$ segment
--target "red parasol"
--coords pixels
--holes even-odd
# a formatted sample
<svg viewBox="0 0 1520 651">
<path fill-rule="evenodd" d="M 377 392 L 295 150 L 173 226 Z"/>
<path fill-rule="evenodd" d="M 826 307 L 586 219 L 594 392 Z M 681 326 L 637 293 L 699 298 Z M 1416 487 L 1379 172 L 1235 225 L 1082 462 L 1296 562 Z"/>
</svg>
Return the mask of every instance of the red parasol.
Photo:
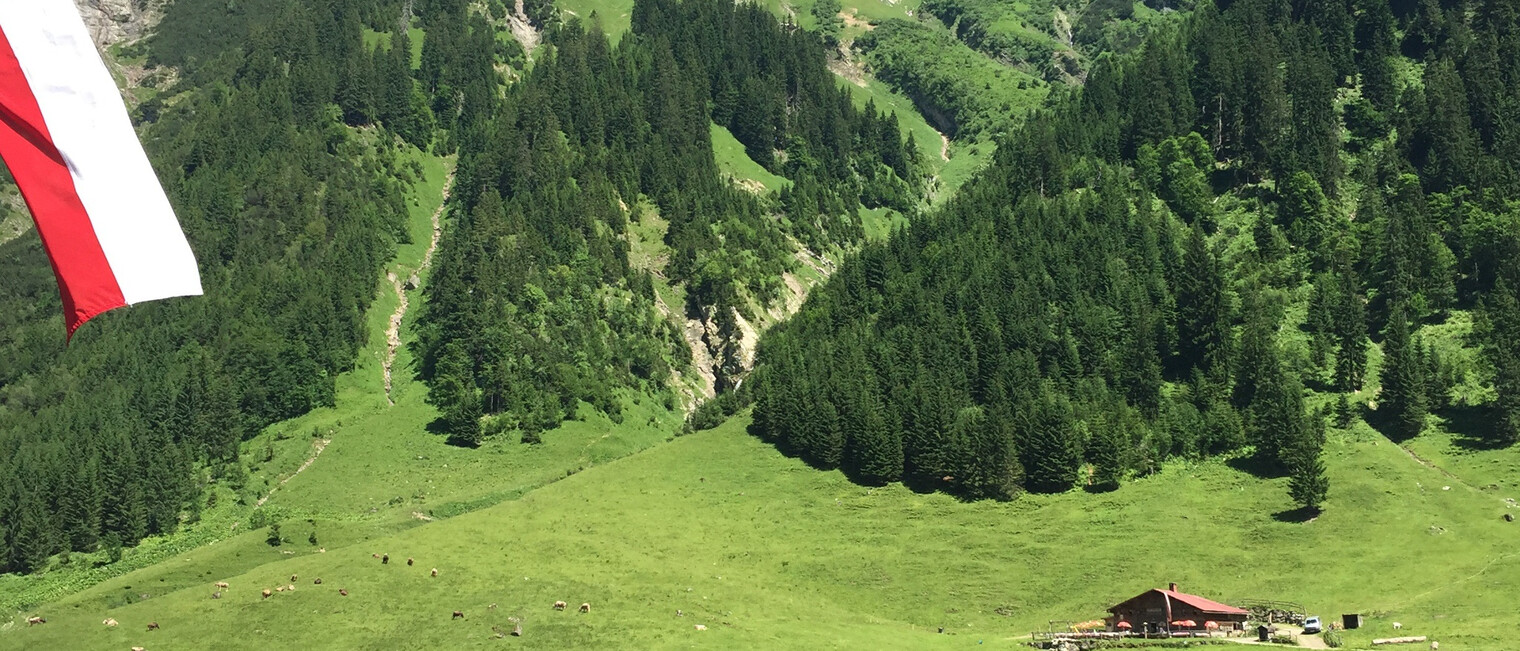
<svg viewBox="0 0 1520 651">
<path fill-rule="evenodd" d="M 1206 629 L 1211 629 L 1211 630 L 1220 628 L 1219 623 L 1214 621 L 1206 621 L 1204 625 Z"/>
<path fill-rule="evenodd" d="M 1126 621 L 1119 621 L 1116 625 L 1117 628 L 1122 629 L 1131 629 L 1132 625 Z"/>
</svg>

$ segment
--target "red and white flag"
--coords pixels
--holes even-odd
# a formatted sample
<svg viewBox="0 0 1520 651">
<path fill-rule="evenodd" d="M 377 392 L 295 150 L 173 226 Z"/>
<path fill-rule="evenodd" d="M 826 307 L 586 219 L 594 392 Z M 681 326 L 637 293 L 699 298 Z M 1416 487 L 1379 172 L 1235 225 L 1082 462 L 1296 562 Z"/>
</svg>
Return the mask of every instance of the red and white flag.
<svg viewBox="0 0 1520 651">
<path fill-rule="evenodd" d="M 149 300 L 202 294 L 196 261 L 165 194 L 137 138 L 116 85 L 100 57 L 72 0 L 0 0 L 0 153 L 26 199 L 58 280 L 69 337 L 87 320 L 108 310 Z"/>
</svg>

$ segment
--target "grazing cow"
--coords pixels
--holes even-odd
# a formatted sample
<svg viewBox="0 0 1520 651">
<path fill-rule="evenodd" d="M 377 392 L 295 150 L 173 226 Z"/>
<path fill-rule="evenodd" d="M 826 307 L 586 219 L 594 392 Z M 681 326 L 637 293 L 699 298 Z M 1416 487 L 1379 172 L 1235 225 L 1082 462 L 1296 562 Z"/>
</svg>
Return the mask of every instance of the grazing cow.
<svg viewBox="0 0 1520 651">
<path fill-rule="evenodd" d="M 266 599 L 270 597 L 272 594 L 271 590 L 266 588 L 262 590 L 262 598 Z"/>
<path fill-rule="evenodd" d="M 437 568 L 432 568 L 431 572 L 431 576 L 435 578 L 438 576 L 438 572 Z"/>
<path fill-rule="evenodd" d="M 511 634 L 514 636 L 521 637 L 522 635 L 522 627 L 520 624 L 516 624 Z"/>
<path fill-rule="evenodd" d="M 678 609 L 676 615 L 679 617 L 684 617 L 684 612 L 680 609 Z"/>
<path fill-rule="evenodd" d="M 44 617 L 37 616 L 27 618 L 27 622 L 28 626 L 32 626 L 47 623 L 47 621 Z"/>
<path fill-rule="evenodd" d="M 1399 622 L 1393 622 L 1392 626 L 1395 630 L 1399 630 L 1402 628 L 1402 624 Z"/>
<path fill-rule="evenodd" d="M 553 605 L 554 610 L 562 611 L 567 608 L 567 603 L 563 601 L 556 601 Z"/>
<path fill-rule="evenodd" d="M 388 564 L 389 559 L 388 554 L 385 554 L 381 556 L 382 564 Z"/>
<path fill-rule="evenodd" d="M 135 647 L 131 647 L 130 651 L 145 651 L 144 647 L 143 647 L 133 646 Z"/>
<path fill-rule="evenodd" d="M 108 618 L 103 620 L 102 624 L 109 627 L 114 627 L 118 626 L 118 622 L 112 618 Z"/>
<path fill-rule="evenodd" d="M 1430 649 L 1433 651 L 1438 651 L 1439 647 L 1439 643 L 1436 641 L 1432 641 L 1430 645 Z"/>
<path fill-rule="evenodd" d="M 314 585 L 321 585 L 323 581 L 319 576 L 318 578 L 314 579 Z"/>
<path fill-rule="evenodd" d="M 376 559 L 380 558 L 380 554 L 378 553 L 372 553 L 372 558 L 376 558 Z"/>
<path fill-rule="evenodd" d="M 215 582 L 214 587 L 221 589 L 227 589 L 231 586 L 226 582 Z"/>
<path fill-rule="evenodd" d="M 579 613 L 589 613 L 590 609 L 590 603 L 582 603 L 579 608 Z"/>
<path fill-rule="evenodd" d="M 706 626 L 701 624 L 698 624 L 694 625 L 694 630 L 699 631 L 703 631 L 708 630 Z"/>
<path fill-rule="evenodd" d="M 147 630 L 150 631 L 159 630 L 160 628 L 159 624 L 155 621 L 147 624 Z"/>
<path fill-rule="evenodd" d="M 493 610 L 493 611 L 497 608 L 497 604 L 493 602 L 488 606 L 488 610 Z"/>
<path fill-rule="evenodd" d="M 276 592 L 283 592 L 287 589 L 286 588 L 285 586 L 277 586 L 275 589 Z"/>
<path fill-rule="evenodd" d="M 293 591 L 297 588 L 292 584 L 286 587 L 287 592 L 288 591 Z"/>
<path fill-rule="evenodd" d="M 457 610 L 453 612 L 451 619 L 461 619 L 465 618 L 465 614 L 461 611 Z"/>
<path fill-rule="evenodd" d="M 348 592 L 344 589 L 340 589 L 339 592 L 340 596 L 348 596 Z"/>
<path fill-rule="evenodd" d="M 298 580 L 298 575 L 292 573 L 290 581 L 293 583 Z"/>
<path fill-rule="evenodd" d="M 213 592 L 212 596 L 210 596 L 214 599 L 219 599 L 223 596 L 220 590 Z"/>
<path fill-rule="evenodd" d="M 407 560 L 407 565 L 412 567 L 414 563 L 414 559 L 412 557 L 408 557 Z"/>
</svg>

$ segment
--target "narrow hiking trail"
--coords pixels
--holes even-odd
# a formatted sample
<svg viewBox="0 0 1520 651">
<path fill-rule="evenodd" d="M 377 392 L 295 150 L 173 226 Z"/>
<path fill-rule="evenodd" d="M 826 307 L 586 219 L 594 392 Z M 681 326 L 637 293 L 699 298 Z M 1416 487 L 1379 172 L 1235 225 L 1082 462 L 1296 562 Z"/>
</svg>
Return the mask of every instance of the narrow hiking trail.
<svg viewBox="0 0 1520 651">
<path fill-rule="evenodd" d="M 943 161 L 949 161 L 950 159 L 949 151 L 950 147 L 950 140 L 946 134 L 942 133 L 940 135 L 942 143 L 941 155 Z"/>
<path fill-rule="evenodd" d="M 406 287 L 401 279 L 399 274 L 393 271 L 387 273 L 387 277 L 398 297 L 399 303 L 395 312 L 391 315 L 386 333 L 387 351 L 382 366 L 385 396 L 389 405 L 394 406 L 392 395 L 392 370 L 397 350 L 401 345 L 400 326 L 409 308 L 409 300 Z M 412 278 L 420 278 L 421 274 L 430 268 L 432 258 L 441 237 L 441 215 L 448 201 L 454 179 L 454 171 L 450 169 L 443 185 L 440 204 L 431 216 L 432 231 L 430 243 L 418 268 L 412 272 Z"/>
<path fill-rule="evenodd" d="M 312 453 L 300 467 L 290 475 L 282 479 L 279 483 L 272 487 L 266 495 L 257 500 L 255 508 L 261 507 L 272 497 L 275 492 L 287 482 L 311 466 L 326 448 L 332 439 L 328 438 L 319 441 L 314 445 L 314 449 Z"/>
</svg>

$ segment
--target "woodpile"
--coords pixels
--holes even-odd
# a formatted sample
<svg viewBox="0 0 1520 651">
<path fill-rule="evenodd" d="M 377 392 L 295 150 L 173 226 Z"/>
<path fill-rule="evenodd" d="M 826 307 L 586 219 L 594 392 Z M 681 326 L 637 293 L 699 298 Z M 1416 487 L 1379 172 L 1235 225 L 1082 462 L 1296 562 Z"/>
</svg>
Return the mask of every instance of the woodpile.
<svg viewBox="0 0 1520 651">
<path fill-rule="evenodd" d="M 1427 641 L 1427 636 L 1410 636 L 1374 639 L 1371 644 L 1380 646 L 1383 645 L 1400 644 L 1417 643 Z"/>
</svg>

